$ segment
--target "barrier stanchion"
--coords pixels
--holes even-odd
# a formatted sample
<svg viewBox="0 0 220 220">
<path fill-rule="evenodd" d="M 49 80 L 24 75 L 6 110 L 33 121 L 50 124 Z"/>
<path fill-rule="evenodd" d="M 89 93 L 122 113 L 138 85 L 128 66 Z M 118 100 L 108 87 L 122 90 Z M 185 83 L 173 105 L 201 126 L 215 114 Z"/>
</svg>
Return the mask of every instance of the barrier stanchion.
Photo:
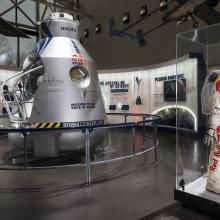
<svg viewBox="0 0 220 220">
<path fill-rule="evenodd" d="M 87 127 L 85 130 L 85 140 L 86 156 L 86 184 L 89 186 L 91 183 L 91 169 L 90 164 L 91 166 L 90 162 L 91 164 L 90 157 L 90 136 L 89 138 L 90 134 L 90 131 Z"/>
<path fill-rule="evenodd" d="M 124 119 L 124 123 L 127 123 L 127 114 L 125 114 Z"/>
<path fill-rule="evenodd" d="M 26 131 L 23 132 L 24 142 L 24 169 L 27 169 L 28 163 L 28 146 L 27 139 L 27 135 Z"/>
<path fill-rule="evenodd" d="M 136 131 L 135 126 L 132 126 L 132 146 L 133 154 L 134 156 L 136 151 L 135 148 L 135 144 L 136 146 L 135 141 Z"/>
<path fill-rule="evenodd" d="M 156 163 L 158 159 L 157 154 L 157 124 L 155 123 L 153 123 L 153 141 L 154 151 L 155 157 L 155 161 Z"/>
<path fill-rule="evenodd" d="M 143 148 L 145 148 L 145 140 L 146 130 L 145 121 L 146 117 L 144 114 L 143 119 Z"/>
</svg>

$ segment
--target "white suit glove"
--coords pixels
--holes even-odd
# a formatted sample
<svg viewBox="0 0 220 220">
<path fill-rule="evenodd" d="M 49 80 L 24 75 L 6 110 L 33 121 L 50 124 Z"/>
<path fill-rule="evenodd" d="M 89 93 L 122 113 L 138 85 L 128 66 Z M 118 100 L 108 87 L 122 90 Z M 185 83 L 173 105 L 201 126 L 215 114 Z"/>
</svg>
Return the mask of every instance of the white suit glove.
<svg viewBox="0 0 220 220">
<path fill-rule="evenodd" d="M 215 129 L 211 128 L 210 127 L 207 131 L 207 132 L 204 137 L 204 144 L 208 146 L 211 146 L 213 143 L 215 139 Z"/>
</svg>

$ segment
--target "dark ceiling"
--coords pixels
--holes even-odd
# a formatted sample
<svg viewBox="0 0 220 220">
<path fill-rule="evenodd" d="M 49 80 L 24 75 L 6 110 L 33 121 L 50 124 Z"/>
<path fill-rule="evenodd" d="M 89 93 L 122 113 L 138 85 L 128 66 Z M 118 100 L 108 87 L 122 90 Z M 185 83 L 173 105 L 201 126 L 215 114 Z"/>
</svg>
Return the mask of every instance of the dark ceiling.
<svg viewBox="0 0 220 220">
<path fill-rule="evenodd" d="M 117 30 L 121 30 L 125 28 L 131 23 L 136 21 L 140 18 L 139 13 L 140 7 L 146 3 L 148 6 L 148 12 L 151 12 L 159 7 L 159 0 L 113 0 L 109 1 L 105 0 L 80 0 L 81 9 L 87 13 L 92 15 L 92 19 L 84 17 L 81 23 L 81 36 L 84 45 L 95 59 L 99 69 L 135 67 L 138 66 L 144 66 L 175 59 L 176 55 L 176 34 L 194 29 L 192 21 L 188 20 L 184 23 L 180 25 L 176 25 L 176 22 L 171 22 L 152 32 L 145 37 L 146 42 L 146 46 L 141 47 L 136 43 L 127 39 L 119 37 L 115 37 L 109 38 L 107 31 L 107 23 L 110 17 L 114 16 L 115 23 L 115 27 Z M 145 33 L 161 23 L 161 13 L 159 12 L 137 24 L 126 32 L 135 35 L 138 30 L 143 29 Z M 125 25 L 122 23 L 123 12 L 130 12 L 130 23 Z M 97 23 L 102 25 L 102 33 L 96 34 L 94 30 Z M 199 23 L 200 27 L 207 25 L 203 19 L 202 21 L 199 17 L 195 17 L 196 21 Z M 83 37 L 83 32 L 87 27 L 89 30 L 89 37 L 87 38 Z M 215 8 L 216 11 L 220 12 L 220 3 Z"/>
</svg>

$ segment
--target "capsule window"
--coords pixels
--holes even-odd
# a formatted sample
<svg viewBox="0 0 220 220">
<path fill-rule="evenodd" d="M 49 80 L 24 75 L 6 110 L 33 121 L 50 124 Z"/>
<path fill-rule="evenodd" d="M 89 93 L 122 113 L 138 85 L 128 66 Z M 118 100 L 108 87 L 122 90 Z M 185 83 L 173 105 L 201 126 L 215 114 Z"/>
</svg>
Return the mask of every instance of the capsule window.
<svg viewBox="0 0 220 220">
<path fill-rule="evenodd" d="M 70 77 L 72 81 L 79 84 L 83 84 L 87 81 L 89 74 L 85 67 L 79 66 L 73 66 L 75 67 L 71 68 L 70 73 Z"/>
</svg>

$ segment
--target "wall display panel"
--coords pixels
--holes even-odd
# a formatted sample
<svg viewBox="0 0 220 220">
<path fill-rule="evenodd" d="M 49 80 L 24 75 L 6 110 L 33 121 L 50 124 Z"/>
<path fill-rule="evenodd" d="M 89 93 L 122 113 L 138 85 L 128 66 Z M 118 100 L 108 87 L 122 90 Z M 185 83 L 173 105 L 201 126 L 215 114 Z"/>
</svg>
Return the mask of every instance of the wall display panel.
<svg viewBox="0 0 220 220">
<path fill-rule="evenodd" d="M 140 70 L 140 71 L 125 72 L 117 73 L 107 73 L 99 74 L 99 79 L 103 95 L 105 106 L 106 112 L 124 112 L 144 113 L 149 112 L 149 75 L 147 75 L 145 71 Z M 113 107 L 112 105 L 116 107 L 114 109 L 110 110 L 109 106 Z M 139 120 L 139 117 L 135 117 L 135 120 Z M 119 120 L 119 119 L 115 117 L 114 116 L 115 120 Z"/>
<path fill-rule="evenodd" d="M 181 78 L 176 81 L 176 80 L 165 81 L 164 84 L 164 101 L 167 102 L 175 102 L 176 100 L 176 83 L 178 84 L 177 87 L 178 91 L 177 92 L 177 101 L 186 101 L 186 79 L 184 78 L 181 79 Z"/>
<path fill-rule="evenodd" d="M 198 98 L 197 89 L 198 59 L 197 57 L 190 58 L 189 56 L 184 56 L 179 65 L 179 74 L 176 76 L 176 66 L 175 61 L 172 61 L 154 66 L 132 70 L 132 69 L 126 71 L 120 70 L 104 71 L 100 71 L 99 78 L 105 104 L 106 112 L 123 112 L 140 113 L 159 114 L 163 119 L 161 123 L 164 125 L 176 126 L 176 78 L 178 85 L 177 87 L 178 91 L 178 111 L 182 114 L 183 120 L 182 127 L 196 131 L 198 131 Z M 121 105 L 129 105 L 129 110 L 124 110 Z M 115 104 L 116 108 L 110 108 L 108 107 Z M 134 118 L 134 120 L 139 120 L 139 118 Z"/>
</svg>

